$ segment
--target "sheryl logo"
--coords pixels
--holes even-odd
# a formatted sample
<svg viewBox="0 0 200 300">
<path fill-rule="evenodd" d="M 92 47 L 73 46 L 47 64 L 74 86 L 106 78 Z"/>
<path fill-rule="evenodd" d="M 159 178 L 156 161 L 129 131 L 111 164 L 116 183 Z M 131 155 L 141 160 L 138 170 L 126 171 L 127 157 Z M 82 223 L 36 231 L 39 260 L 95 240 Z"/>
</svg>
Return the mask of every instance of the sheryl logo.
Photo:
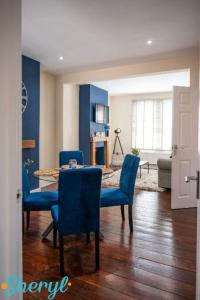
<svg viewBox="0 0 200 300">
<path fill-rule="evenodd" d="M 6 281 L 1 284 L 1 289 L 5 291 L 6 296 L 11 297 L 16 295 L 16 294 L 21 292 L 26 293 L 41 293 L 44 288 L 48 291 L 48 300 L 54 300 L 58 292 L 63 293 L 65 293 L 71 285 L 68 276 L 63 277 L 61 281 L 51 282 L 42 282 L 44 281 L 37 282 L 33 282 L 29 283 L 23 282 L 21 277 L 17 277 L 16 275 L 12 275 L 7 277 Z"/>
</svg>

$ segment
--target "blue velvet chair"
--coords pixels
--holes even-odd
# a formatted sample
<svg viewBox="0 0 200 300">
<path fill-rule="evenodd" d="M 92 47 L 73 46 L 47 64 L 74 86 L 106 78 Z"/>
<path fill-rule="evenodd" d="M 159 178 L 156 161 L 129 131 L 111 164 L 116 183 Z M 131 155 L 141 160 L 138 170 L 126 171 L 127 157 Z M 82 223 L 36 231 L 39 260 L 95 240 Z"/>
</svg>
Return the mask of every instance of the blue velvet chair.
<svg viewBox="0 0 200 300">
<path fill-rule="evenodd" d="M 68 164 L 70 159 L 75 159 L 77 160 L 77 164 L 81 165 L 85 164 L 84 163 L 83 151 L 61 151 L 59 154 L 59 165 L 62 166 Z"/>
<path fill-rule="evenodd" d="M 102 170 L 98 168 L 84 168 L 80 169 L 69 169 L 60 171 L 58 193 L 59 191 L 58 205 L 51 207 L 52 215 L 54 223 L 54 246 L 56 248 L 57 230 L 59 234 L 60 258 L 60 271 L 62 277 L 64 274 L 64 251 L 63 236 L 75 234 L 95 232 L 96 265 L 96 269 L 99 269 L 99 228 L 100 206 L 100 194 L 101 184 Z"/>
<path fill-rule="evenodd" d="M 58 203 L 58 192 L 54 191 L 39 192 L 35 192 L 31 193 L 30 190 L 29 178 L 28 177 L 26 168 L 23 165 L 22 170 L 22 181 L 23 201 L 23 210 L 26 211 L 27 215 L 27 229 L 29 228 L 30 220 L 30 212 L 33 211 L 50 211 L 52 206 Z M 24 230 L 24 225 L 23 227 Z M 23 223 L 24 224 L 24 220 Z"/>
<path fill-rule="evenodd" d="M 132 208 L 134 193 L 134 189 L 137 172 L 140 160 L 140 158 L 136 156 L 129 154 L 125 157 L 123 164 L 121 173 L 120 180 L 119 188 L 102 188 L 101 191 L 101 207 L 120 206 L 121 206 L 121 210 L 122 220 L 125 221 L 124 208 L 125 205 L 128 205 L 129 224 L 131 233 L 133 231 Z"/>
</svg>

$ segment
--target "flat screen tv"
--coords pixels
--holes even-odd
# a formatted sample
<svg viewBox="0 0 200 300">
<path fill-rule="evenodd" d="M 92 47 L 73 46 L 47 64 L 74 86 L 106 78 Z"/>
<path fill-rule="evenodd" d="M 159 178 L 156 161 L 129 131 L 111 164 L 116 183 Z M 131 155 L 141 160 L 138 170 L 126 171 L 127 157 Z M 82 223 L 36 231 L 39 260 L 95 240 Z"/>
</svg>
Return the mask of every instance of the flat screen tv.
<svg viewBox="0 0 200 300">
<path fill-rule="evenodd" d="M 95 106 L 95 121 L 96 123 L 107 124 L 109 123 L 109 107 L 103 104 L 98 104 L 98 102 Z"/>
</svg>

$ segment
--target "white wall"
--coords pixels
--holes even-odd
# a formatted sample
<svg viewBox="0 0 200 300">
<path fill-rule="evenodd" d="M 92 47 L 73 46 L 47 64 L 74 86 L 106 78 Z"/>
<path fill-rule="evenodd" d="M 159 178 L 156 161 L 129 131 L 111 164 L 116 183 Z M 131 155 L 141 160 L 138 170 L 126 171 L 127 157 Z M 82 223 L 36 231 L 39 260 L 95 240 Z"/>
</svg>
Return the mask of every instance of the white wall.
<svg viewBox="0 0 200 300">
<path fill-rule="evenodd" d="M 79 87 L 78 85 L 68 84 L 64 84 L 63 89 L 63 114 L 62 119 L 63 117 L 62 147 L 63 150 L 78 150 L 79 148 Z"/>
<path fill-rule="evenodd" d="M 111 149 L 113 149 L 114 141 L 115 137 L 114 130 L 118 127 L 122 129 L 122 133 L 120 135 L 120 139 L 122 143 L 123 149 L 126 154 L 129 153 L 132 147 L 132 101 L 142 99 L 153 99 L 158 98 L 162 99 L 172 97 L 172 92 L 167 92 L 165 93 L 139 94 L 114 96 L 110 96 L 110 122 L 111 130 L 110 128 L 111 144 Z M 142 160 L 147 160 L 154 164 L 156 163 L 158 158 L 168 158 L 170 153 L 156 152 L 144 152 L 140 154 Z M 115 162 L 118 163 L 120 162 Z"/>
<path fill-rule="evenodd" d="M 52 168 L 56 166 L 56 77 L 48 72 L 41 71 L 40 76 L 40 168 L 45 169 Z"/>
<path fill-rule="evenodd" d="M 22 122 L 21 117 L 21 31 L 21 0 L 1 0 L 0 3 L 0 89 L 0 138 L 1 142 L 0 153 L 0 164 L 1 168 L 0 185 L 0 205 L 1 209 L 0 226 L 0 284 L 6 281 L 8 275 L 14 275 L 22 276 L 22 199 L 17 197 L 17 190 L 21 189 L 22 143 L 21 126 Z M 15 297 L 7 297 L 4 291 L 0 288 L 0 300 L 9 300 L 14 299 L 19 300 L 23 299 L 21 293 L 16 293 Z"/>
</svg>

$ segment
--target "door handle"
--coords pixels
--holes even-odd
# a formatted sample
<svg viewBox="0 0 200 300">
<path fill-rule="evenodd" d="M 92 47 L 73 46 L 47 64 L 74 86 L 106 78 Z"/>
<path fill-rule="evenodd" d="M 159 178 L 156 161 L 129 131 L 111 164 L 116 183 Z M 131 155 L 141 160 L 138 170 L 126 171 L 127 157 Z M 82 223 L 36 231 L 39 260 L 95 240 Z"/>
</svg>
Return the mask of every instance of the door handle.
<svg viewBox="0 0 200 300">
<path fill-rule="evenodd" d="M 200 171 L 197 171 L 197 175 L 195 176 L 185 176 L 185 182 L 188 183 L 191 181 L 197 181 L 196 192 L 196 196 L 198 200 L 200 198 L 200 194 L 199 190 L 200 186 Z"/>
<path fill-rule="evenodd" d="M 16 197 L 17 201 L 17 203 L 19 203 L 21 198 L 22 198 L 22 194 L 23 194 L 21 189 L 17 189 Z"/>
<path fill-rule="evenodd" d="M 179 146 L 175 144 L 173 145 L 172 146 L 172 157 L 174 157 L 176 155 L 178 147 Z"/>
<path fill-rule="evenodd" d="M 198 179 L 198 177 L 196 176 L 185 176 L 185 182 L 188 183 L 191 181 L 197 181 Z"/>
<path fill-rule="evenodd" d="M 172 156 L 171 154 L 172 157 L 176 156 L 178 148 L 179 149 L 184 150 L 185 148 L 185 146 L 179 146 L 175 144 L 173 145 L 172 146 Z"/>
</svg>

